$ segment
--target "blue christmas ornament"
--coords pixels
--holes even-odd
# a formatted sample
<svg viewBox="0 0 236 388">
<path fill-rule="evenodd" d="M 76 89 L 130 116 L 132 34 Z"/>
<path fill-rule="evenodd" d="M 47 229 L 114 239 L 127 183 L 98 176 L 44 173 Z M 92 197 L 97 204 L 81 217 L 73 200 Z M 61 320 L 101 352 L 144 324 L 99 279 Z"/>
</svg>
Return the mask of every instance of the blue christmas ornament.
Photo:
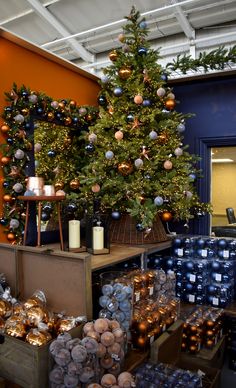
<svg viewBox="0 0 236 388">
<path fill-rule="evenodd" d="M 7 138 L 7 144 L 12 145 L 14 141 L 13 138 Z"/>
<path fill-rule="evenodd" d="M 104 96 L 100 95 L 98 98 L 98 102 L 100 106 L 106 106 L 107 102 L 106 98 Z"/>
<path fill-rule="evenodd" d="M 121 217 L 121 213 L 117 211 L 113 211 L 111 214 L 112 219 L 115 220 L 119 220 Z"/>
<path fill-rule="evenodd" d="M 127 117 L 127 121 L 129 122 L 133 122 L 134 120 L 134 116 L 132 114 L 128 114 Z"/>
<path fill-rule="evenodd" d="M 31 127 L 31 123 L 30 122 L 26 122 L 25 125 L 25 129 L 29 130 Z M 32 125 L 33 127 L 33 124 Z"/>
<path fill-rule="evenodd" d="M 7 181 L 4 181 L 2 184 L 2 185 L 4 188 L 8 188 L 10 185 L 11 184 Z"/>
<path fill-rule="evenodd" d="M 142 21 L 139 23 L 139 27 L 142 29 L 146 29 L 147 28 L 147 24 L 146 21 Z"/>
<path fill-rule="evenodd" d="M 156 206 L 162 206 L 164 202 L 163 198 L 159 196 L 157 196 L 156 198 L 155 196 L 154 202 Z"/>
<path fill-rule="evenodd" d="M 118 97 L 122 95 L 123 93 L 123 89 L 120 87 L 116 87 L 113 92 L 116 97 Z"/>
<path fill-rule="evenodd" d="M 93 153 L 95 148 L 93 143 L 88 143 L 90 144 L 86 145 L 85 150 L 89 153 Z"/>
<path fill-rule="evenodd" d="M 161 80 L 165 81 L 166 83 L 168 81 L 168 77 L 166 73 L 162 73 L 164 74 L 161 74 Z"/>
<path fill-rule="evenodd" d="M 43 109 L 40 107 L 38 108 L 37 109 L 37 113 L 41 115 L 43 113 Z"/>
<path fill-rule="evenodd" d="M 196 174 L 192 173 L 190 174 L 189 175 L 189 180 L 192 182 L 196 180 Z"/>
<path fill-rule="evenodd" d="M 2 226 L 6 226 L 8 222 L 7 219 L 3 218 L 0 218 L 0 223 Z"/>
<path fill-rule="evenodd" d="M 56 152 L 53 150 L 49 150 L 47 154 L 49 157 L 54 158 L 56 156 Z"/>
<path fill-rule="evenodd" d="M 141 223 L 137 223 L 136 225 L 136 229 L 138 232 L 142 232 L 144 229 L 143 225 Z"/>
<path fill-rule="evenodd" d="M 151 105 L 151 101 L 148 99 L 144 99 L 142 105 L 145 107 L 149 107 Z"/>
<path fill-rule="evenodd" d="M 220 246 L 221 249 L 225 249 L 226 248 L 228 244 L 226 240 L 224 239 L 219 239 L 217 244 L 219 248 Z"/>
<path fill-rule="evenodd" d="M 138 54 L 141 55 L 146 55 L 147 53 L 147 49 L 144 47 L 140 47 L 138 50 Z"/>
<path fill-rule="evenodd" d="M 111 151 L 107 151 L 105 154 L 106 159 L 110 160 L 114 157 L 114 153 Z"/>
</svg>

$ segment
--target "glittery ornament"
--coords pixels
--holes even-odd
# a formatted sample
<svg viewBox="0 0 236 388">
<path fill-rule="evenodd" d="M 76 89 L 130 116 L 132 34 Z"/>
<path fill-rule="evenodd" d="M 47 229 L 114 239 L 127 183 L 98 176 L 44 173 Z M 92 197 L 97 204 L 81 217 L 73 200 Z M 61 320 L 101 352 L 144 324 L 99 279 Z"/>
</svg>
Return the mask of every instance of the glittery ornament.
<svg viewBox="0 0 236 388">
<path fill-rule="evenodd" d="M 176 130 L 180 133 L 184 132 L 185 130 L 185 125 L 182 123 L 181 123 L 177 126 Z"/>
<path fill-rule="evenodd" d="M 163 165 L 166 170 L 168 170 L 172 169 L 173 165 L 171 161 L 170 160 L 166 160 Z"/>
<path fill-rule="evenodd" d="M 118 164 L 118 170 L 121 175 L 126 176 L 133 172 L 133 167 L 131 163 L 129 162 L 124 161 L 124 162 Z"/>
<path fill-rule="evenodd" d="M 142 167 L 143 165 L 143 160 L 141 158 L 137 158 L 139 159 L 136 159 L 134 163 L 136 168 L 138 169 Z"/>
<path fill-rule="evenodd" d="M 22 149 L 17 149 L 17 150 L 14 155 L 16 159 L 20 160 L 23 159 L 25 154 L 24 151 L 20 150 Z"/>
<path fill-rule="evenodd" d="M 92 134 L 89 134 L 88 138 L 91 143 L 95 142 L 97 139 L 97 135 L 94 133 L 90 133 Z"/>
<path fill-rule="evenodd" d="M 52 106 L 55 110 L 56 109 L 60 106 L 59 105 L 58 101 L 52 101 L 51 104 L 51 108 Z"/>
<path fill-rule="evenodd" d="M 166 93 L 166 90 L 163 88 L 161 87 L 157 89 L 157 96 L 162 97 L 164 97 Z"/>
<path fill-rule="evenodd" d="M 178 147 L 174 150 L 174 154 L 177 156 L 181 156 L 183 153 L 183 149 L 179 147 Z"/>
<path fill-rule="evenodd" d="M 38 96 L 34 94 L 32 94 L 28 97 L 29 101 L 30 102 L 34 104 L 36 104 L 38 100 Z"/>
</svg>

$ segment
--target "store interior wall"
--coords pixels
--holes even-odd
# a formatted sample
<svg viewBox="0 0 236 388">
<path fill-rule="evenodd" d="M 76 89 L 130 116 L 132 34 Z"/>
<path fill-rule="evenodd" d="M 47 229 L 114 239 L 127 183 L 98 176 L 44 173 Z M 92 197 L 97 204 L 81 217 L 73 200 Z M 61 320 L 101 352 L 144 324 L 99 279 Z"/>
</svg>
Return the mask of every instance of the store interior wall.
<svg viewBox="0 0 236 388">
<path fill-rule="evenodd" d="M 14 81 L 19 88 L 23 85 L 34 91 L 42 92 L 51 97 L 57 99 L 72 99 L 76 101 L 78 105 L 97 105 L 97 97 L 100 87 L 98 83 L 98 79 L 90 74 L 86 75 L 84 71 L 79 72 L 79 69 L 70 65 L 70 67 L 58 63 L 50 53 L 49 58 L 45 56 L 43 50 L 38 49 L 38 53 L 29 49 L 27 44 L 24 48 L 24 41 L 19 44 L 6 38 L 0 36 L 0 108 L 2 112 L 7 103 L 5 93 L 11 91 Z M 0 232 L 0 242 L 8 242 L 2 230 Z M 2 206 L 2 185 L 0 185 L 0 217 Z M 0 135 L 0 144 L 4 141 L 2 133 Z M 3 119 L 0 119 L 0 125 L 3 125 Z"/>
</svg>

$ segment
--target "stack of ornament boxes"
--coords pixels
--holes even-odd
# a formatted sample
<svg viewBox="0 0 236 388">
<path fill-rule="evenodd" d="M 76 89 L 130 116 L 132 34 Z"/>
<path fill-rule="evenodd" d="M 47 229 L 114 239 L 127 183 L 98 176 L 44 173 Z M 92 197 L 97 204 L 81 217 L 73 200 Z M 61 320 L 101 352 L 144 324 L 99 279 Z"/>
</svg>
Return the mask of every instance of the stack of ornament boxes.
<svg viewBox="0 0 236 388">
<path fill-rule="evenodd" d="M 236 239 L 213 238 L 198 236 L 189 237 L 175 238 L 173 241 L 173 248 L 171 256 L 160 257 L 153 255 L 149 257 L 149 264 L 150 268 L 163 268 L 168 274 L 168 271 L 174 271 L 176 276 L 176 294 L 182 301 L 200 305 L 207 304 L 216 307 L 224 308 L 234 300 L 235 291 L 236 267 Z"/>
</svg>

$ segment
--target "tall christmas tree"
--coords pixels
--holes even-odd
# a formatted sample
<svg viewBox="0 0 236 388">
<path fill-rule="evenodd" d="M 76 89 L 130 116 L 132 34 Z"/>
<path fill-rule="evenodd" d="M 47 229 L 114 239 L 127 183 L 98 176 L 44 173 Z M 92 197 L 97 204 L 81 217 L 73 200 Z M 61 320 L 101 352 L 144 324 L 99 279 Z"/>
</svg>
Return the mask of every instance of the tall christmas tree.
<svg viewBox="0 0 236 388">
<path fill-rule="evenodd" d="M 86 203 L 92 205 L 94 199 L 98 199 L 104 212 L 110 211 L 112 218 L 119 219 L 121 214 L 128 212 L 136 221 L 137 230 L 149 232 L 152 228 L 155 220 L 158 215 L 164 222 L 172 219 L 188 221 L 196 212 L 209 210 L 209 205 L 200 202 L 195 187 L 195 181 L 199 176 L 199 172 L 196 167 L 198 158 L 187 153 L 187 146 L 183 146 L 183 133 L 185 129 L 185 121 L 191 115 L 184 115 L 176 110 L 177 102 L 172 90 L 168 85 L 167 76 L 158 62 L 160 53 L 151 49 L 146 37 L 148 33 L 147 23 L 133 7 L 122 32 L 118 37 L 121 47 L 110 52 L 109 57 L 112 64 L 103 70 L 104 74 L 101 78 L 101 91 L 98 98 L 100 115 L 98 120 L 94 126 L 90 128 L 86 149 L 91 158 L 80 177 L 81 189 L 81 200 L 86 199 Z"/>
</svg>

